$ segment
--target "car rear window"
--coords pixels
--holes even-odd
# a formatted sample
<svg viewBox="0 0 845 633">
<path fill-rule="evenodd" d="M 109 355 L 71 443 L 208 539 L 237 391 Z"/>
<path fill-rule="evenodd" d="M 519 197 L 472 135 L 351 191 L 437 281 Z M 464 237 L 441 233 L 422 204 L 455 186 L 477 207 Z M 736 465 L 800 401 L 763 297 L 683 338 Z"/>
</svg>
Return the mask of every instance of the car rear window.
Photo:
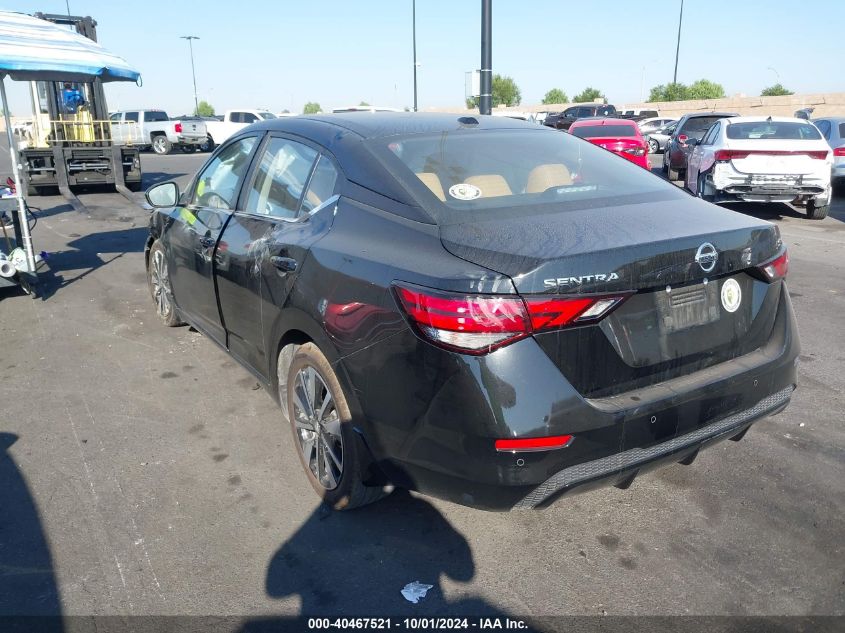
<svg viewBox="0 0 845 633">
<path fill-rule="evenodd" d="M 545 128 L 533 130 L 460 130 L 451 132 L 378 138 L 366 142 L 367 146 L 383 163 L 390 173 L 433 212 L 439 221 L 460 221 L 461 212 L 509 208 L 516 214 L 526 212 L 526 206 L 555 205 L 557 209 L 569 208 L 566 203 L 573 203 L 577 206 L 607 204 L 614 197 L 629 202 L 641 193 L 649 199 L 670 199 L 676 196 L 678 189 L 640 167 L 586 141 Z"/>
<path fill-rule="evenodd" d="M 726 117 L 716 116 L 710 117 L 694 117 L 687 120 L 679 131 L 679 135 L 681 133 L 701 139 L 705 132 L 717 121 Z"/>
<path fill-rule="evenodd" d="M 813 124 L 805 122 L 761 121 L 759 122 L 746 122 L 734 123 L 727 126 L 726 131 L 727 138 L 739 140 L 819 140 L 823 137 Z"/>
<path fill-rule="evenodd" d="M 629 125 L 618 124 L 614 125 L 594 125 L 574 126 L 569 130 L 573 135 L 582 138 L 619 137 L 629 137 L 636 136 L 637 134 L 635 125 Z"/>
</svg>

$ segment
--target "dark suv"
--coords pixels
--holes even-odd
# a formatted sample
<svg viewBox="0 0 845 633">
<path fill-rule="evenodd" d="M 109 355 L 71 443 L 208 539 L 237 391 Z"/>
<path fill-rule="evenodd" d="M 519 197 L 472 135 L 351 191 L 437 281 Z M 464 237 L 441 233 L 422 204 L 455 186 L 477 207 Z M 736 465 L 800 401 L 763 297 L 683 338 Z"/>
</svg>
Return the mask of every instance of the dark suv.
<svg viewBox="0 0 845 633">
<path fill-rule="evenodd" d="M 683 115 L 678 122 L 671 136 L 667 141 L 663 157 L 663 172 L 667 174 L 669 180 L 684 180 L 688 159 L 694 146 L 687 142 L 693 139 L 700 141 L 708 129 L 719 119 L 740 116 L 736 113 L 716 112 L 701 112 Z"/>
<path fill-rule="evenodd" d="M 606 104 L 585 104 L 571 107 L 560 113 L 550 113 L 544 120 L 544 125 L 558 129 L 564 130 L 568 130 L 572 123 L 578 119 L 590 117 L 614 117 L 618 115 L 615 106 Z"/>
</svg>

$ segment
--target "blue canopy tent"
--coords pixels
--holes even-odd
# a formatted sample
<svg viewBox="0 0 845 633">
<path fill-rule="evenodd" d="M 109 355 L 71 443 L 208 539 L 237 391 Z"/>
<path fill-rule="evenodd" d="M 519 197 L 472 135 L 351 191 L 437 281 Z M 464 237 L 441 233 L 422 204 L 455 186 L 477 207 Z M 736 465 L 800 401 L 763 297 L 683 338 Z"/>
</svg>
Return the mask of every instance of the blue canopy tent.
<svg viewBox="0 0 845 633">
<path fill-rule="evenodd" d="M 35 254 L 27 220 L 18 155 L 10 118 L 5 87 L 6 75 L 13 80 L 30 81 L 57 81 L 90 82 L 98 78 L 101 82 L 122 81 L 140 82 L 140 73 L 123 59 L 109 52 L 96 42 L 57 24 L 28 15 L 14 12 L 0 11 L 0 90 L 15 184 L 20 230 L 20 247 L 26 252 L 25 269 L 19 267 L 18 272 L 34 276 L 36 264 Z"/>
</svg>

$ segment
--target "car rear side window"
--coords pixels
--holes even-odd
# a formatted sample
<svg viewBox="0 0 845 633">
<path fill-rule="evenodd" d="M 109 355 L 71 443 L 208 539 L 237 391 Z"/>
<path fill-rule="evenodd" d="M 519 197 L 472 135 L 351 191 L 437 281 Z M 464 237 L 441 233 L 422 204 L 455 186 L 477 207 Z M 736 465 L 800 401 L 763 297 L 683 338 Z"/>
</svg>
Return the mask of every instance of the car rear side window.
<svg viewBox="0 0 845 633">
<path fill-rule="evenodd" d="M 246 204 L 244 208 L 246 212 L 285 219 L 293 219 L 297 216 L 303 191 L 318 153 L 306 145 L 284 138 L 271 138 L 263 151 L 250 187 Z"/>
<path fill-rule="evenodd" d="M 774 121 L 760 121 L 758 122 L 746 122 L 734 123 L 727 126 L 726 133 L 727 138 L 737 140 L 821 140 L 821 135 L 818 129 L 812 124 L 808 122 Z"/>
<path fill-rule="evenodd" d="M 333 195 L 338 176 L 337 170 L 329 159 L 321 155 L 312 175 L 306 192 L 302 202 L 302 212 L 309 213 L 327 200 Z"/>
<path fill-rule="evenodd" d="M 430 207 L 435 214 L 445 213 L 444 220 L 466 211 L 509 207 L 516 216 L 522 212 L 520 207 L 548 205 L 549 211 L 566 208 L 567 203 L 592 205 L 618 196 L 630 199 L 639 194 L 658 194 L 676 198 L 677 188 L 646 172 L 640 167 L 586 141 L 548 129 L 532 130 L 461 130 L 430 135 L 414 135 L 376 139 L 367 142 L 368 147 L 381 159 L 390 172 L 413 192 L 432 195 Z M 444 204 L 435 205 L 435 198 Z"/>
<path fill-rule="evenodd" d="M 147 122 L 155 122 L 168 121 L 169 119 L 166 113 L 162 111 L 146 111 L 144 114 L 144 120 Z"/>
<path fill-rule="evenodd" d="M 617 125 L 588 125 L 573 127 L 569 130 L 573 135 L 582 138 L 622 137 L 630 137 L 637 136 L 637 129 L 635 125 L 619 124 Z"/>
<path fill-rule="evenodd" d="M 131 112 L 126 112 L 125 115 L 124 120 L 127 121 L 138 122 L 139 120 L 139 112 L 135 111 Z"/>
<path fill-rule="evenodd" d="M 838 127 L 839 127 L 839 137 L 841 138 L 845 138 L 845 123 L 840 123 Z"/>
</svg>

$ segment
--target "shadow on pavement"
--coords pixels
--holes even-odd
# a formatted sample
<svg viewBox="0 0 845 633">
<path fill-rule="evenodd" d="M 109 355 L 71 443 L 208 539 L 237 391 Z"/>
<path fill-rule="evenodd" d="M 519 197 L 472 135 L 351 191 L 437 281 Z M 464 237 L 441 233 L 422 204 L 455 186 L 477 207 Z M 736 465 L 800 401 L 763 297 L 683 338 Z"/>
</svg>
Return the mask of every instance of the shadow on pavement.
<svg viewBox="0 0 845 633">
<path fill-rule="evenodd" d="M 61 604 L 50 551 L 41 525 L 39 513 L 23 476 L 8 449 L 19 439 L 15 434 L 0 432 L 0 619 L 9 625 L 8 616 L 61 616 Z M 62 621 L 58 618 L 38 618 L 37 631 L 62 631 Z"/>
<path fill-rule="evenodd" d="M 467 583 L 475 577 L 476 570 L 470 545 L 429 502 L 399 490 L 375 505 L 348 512 L 334 512 L 320 505 L 292 537 L 281 546 L 268 565 L 265 590 L 268 596 L 275 598 L 299 596 L 301 600 L 300 616 L 337 617 L 431 617 L 484 616 L 505 618 L 506 614 L 480 597 L 448 601 L 443 594 L 441 580 L 442 576 L 460 583 Z M 275 630 L 296 618 L 258 618 L 245 624 L 241 631 L 252 633 Z M 400 591 L 413 581 L 432 586 L 423 598 L 415 605 L 405 599 Z"/>
<path fill-rule="evenodd" d="M 142 179 L 143 191 L 150 187 L 159 183 L 174 180 L 174 181 L 188 174 L 185 173 L 151 172 L 150 172 L 144 172 Z"/>
<path fill-rule="evenodd" d="M 39 275 L 40 281 L 38 297 L 46 301 L 58 291 L 127 253 L 143 252 L 146 239 L 150 231 L 145 227 L 134 227 L 121 230 L 107 231 L 85 235 L 66 244 L 73 250 L 62 250 L 49 253 L 46 266 Z"/>
</svg>

